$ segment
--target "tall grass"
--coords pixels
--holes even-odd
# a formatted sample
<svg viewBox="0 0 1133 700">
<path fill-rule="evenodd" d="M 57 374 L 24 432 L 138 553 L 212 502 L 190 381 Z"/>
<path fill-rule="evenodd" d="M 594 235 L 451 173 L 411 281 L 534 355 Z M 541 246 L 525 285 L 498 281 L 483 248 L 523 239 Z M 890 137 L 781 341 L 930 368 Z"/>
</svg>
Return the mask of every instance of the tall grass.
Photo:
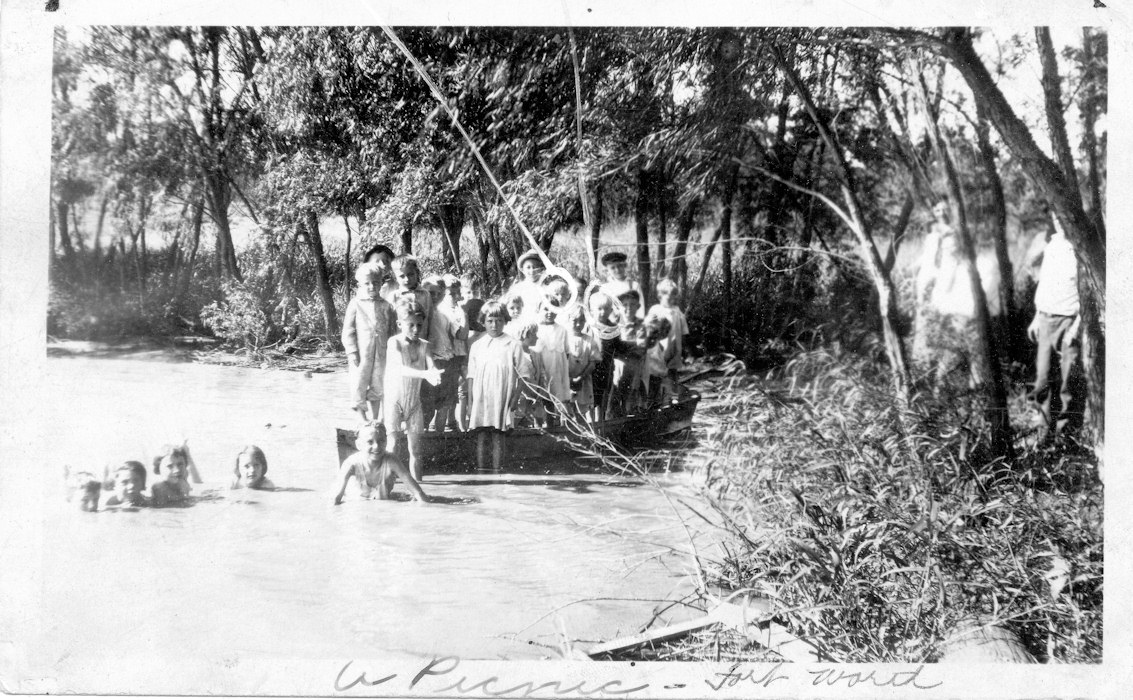
<svg viewBox="0 0 1133 700">
<path fill-rule="evenodd" d="M 982 460 L 988 436 L 978 411 L 964 409 L 966 397 L 920 398 L 913 418 L 923 429 L 912 437 L 919 460 L 898 444 L 897 418 L 877 363 L 843 351 L 806 351 L 765 377 L 742 376 L 720 384 L 718 400 L 703 407 L 710 430 L 704 446 L 709 497 L 730 531 L 729 554 L 713 564 L 711 577 L 725 588 L 749 588 L 773 599 L 790 627 L 839 662 L 936 661 L 950 635 L 966 623 L 996 624 L 1014 631 L 1037 659 L 1064 662 L 1098 662 L 1101 658 L 1102 549 L 1102 498 L 1089 453 L 1084 450 L 1031 447 L 1012 465 Z"/>
</svg>

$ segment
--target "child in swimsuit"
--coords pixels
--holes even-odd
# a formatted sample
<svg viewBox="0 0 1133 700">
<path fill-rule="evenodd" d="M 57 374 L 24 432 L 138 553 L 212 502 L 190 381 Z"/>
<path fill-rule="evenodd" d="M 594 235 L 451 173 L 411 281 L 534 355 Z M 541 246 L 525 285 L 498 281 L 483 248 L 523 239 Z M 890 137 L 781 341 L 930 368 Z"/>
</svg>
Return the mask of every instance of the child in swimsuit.
<svg viewBox="0 0 1133 700">
<path fill-rule="evenodd" d="M 352 478 L 358 484 L 361 497 L 367 499 L 376 498 L 380 500 L 389 500 L 395 476 L 404 482 L 415 500 L 422 503 L 427 502 L 427 497 L 418 483 L 395 456 L 384 450 L 385 439 L 381 425 L 376 423 L 365 423 L 358 430 L 356 441 L 357 452 L 347 457 L 342 463 L 335 483 L 333 503 L 339 505 Z"/>
<path fill-rule="evenodd" d="M 405 433 L 408 445 L 410 474 L 419 482 L 422 477 L 419 455 L 419 440 L 424 428 L 424 414 L 420 395 L 421 381 L 425 380 L 435 387 L 441 382 L 441 371 L 437 369 L 429 352 L 429 343 L 419 338 L 425 323 L 425 313 L 421 306 L 407 299 L 397 305 L 398 328 L 402 331 L 388 340 L 383 407 L 384 423 L 387 434 L 386 452 L 395 455 L 400 434 Z"/>
</svg>

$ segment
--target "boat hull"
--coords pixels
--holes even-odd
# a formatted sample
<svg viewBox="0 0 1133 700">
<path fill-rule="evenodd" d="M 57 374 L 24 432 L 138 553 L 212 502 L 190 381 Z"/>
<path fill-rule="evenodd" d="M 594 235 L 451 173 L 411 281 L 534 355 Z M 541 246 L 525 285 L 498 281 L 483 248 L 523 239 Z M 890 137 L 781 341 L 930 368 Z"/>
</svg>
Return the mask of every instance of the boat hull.
<svg viewBox="0 0 1133 700">
<path fill-rule="evenodd" d="M 634 450 L 653 445 L 689 430 L 699 397 L 695 392 L 689 392 L 679 400 L 638 415 L 623 417 L 592 424 L 591 428 L 595 434 L 621 448 Z M 548 429 L 524 428 L 507 431 L 506 445 L 508 469 L 527 471 L 544 468 L 563 461 L 572 462 L 581 456 L 592 455 L 603 450 L 594 440 L 575 435 L 562 426 Z M 478 431 L 464 432 L 426 432 L 421 435 L 422 465 L 428 472 L 472 472 L 476 470 L 476 443 Z M 355 452 L 356 430 L 337 428 L 336 439 L 339 462 Z"/>
</svg>

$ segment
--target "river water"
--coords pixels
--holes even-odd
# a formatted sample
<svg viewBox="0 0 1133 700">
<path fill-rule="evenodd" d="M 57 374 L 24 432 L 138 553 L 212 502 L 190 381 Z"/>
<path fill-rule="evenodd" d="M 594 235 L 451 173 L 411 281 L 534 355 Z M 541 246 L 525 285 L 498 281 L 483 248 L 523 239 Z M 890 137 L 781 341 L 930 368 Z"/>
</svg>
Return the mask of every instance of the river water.
<svg viewBox="0 0 1133 700">
<path fill-rule="evenodd" d="M 148 463 L 162 444 L 187 439 L 203 479 L 188 507 L 83 513 L 55 498 L 44 510 L 39 619 L 23 639 L 26 665 L 36 690 L 102 693 L 126 690 L 106 664 L 153 669 L 131 680 L 130 692 L 257 692 L 237 675 L 223 676 L 232 659 L 318 659 L 452 655 L 473 659 L 552 659 L 561 657 L 565 644 L 597 642 L 636 632 L 667 601 L 680 599 L 692 589 L 687 534 L 662 491 L 640 480 L 596 474 L 428 475 L 422 485 L 435 503 L 351 500 L 333 507 L 330 490 L 337 466 L 333 428 L 353 425 L 345 401 L 345 376 L 194 364 L 155 353 L 148 356 L 50 358 L 42 385 L 47 424 L 46 470 L 65 464 L 100 472 L 103 465 L 134 459 Z M 236 453 L 250 442 L 266 451 L 275 492 L 227 491 Z M 206 678 L 171 678 L 159 667 L 173 658 L 195 659 Z M 686 498 L 694 490 L 687 473 L 658 474 L 656 483 Z M 689 618 L 697 612 L 677 604 L 661 620 Z"/>
</svg>

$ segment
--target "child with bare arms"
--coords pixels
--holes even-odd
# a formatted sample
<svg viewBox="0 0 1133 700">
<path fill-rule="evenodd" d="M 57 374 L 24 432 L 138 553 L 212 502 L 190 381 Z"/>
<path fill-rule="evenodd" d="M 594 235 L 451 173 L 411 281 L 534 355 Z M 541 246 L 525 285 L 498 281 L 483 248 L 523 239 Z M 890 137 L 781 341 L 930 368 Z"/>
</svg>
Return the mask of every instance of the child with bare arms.
<svg viewBox="0 0 1133 700">
<path fill-rule="evenodd" d="M 442 372 L 437 369 L 429 352 L 429 344 L 419 337 L 426 321 L 423 308 L 413 301 L 405 300 L 397 305 L 398 326 L 401 332 L 388 340 L 385 380 L 385 394 L 383 403 L 384 423 L 387 434 L 386 452 L 395 455 L 400 433 L 406 435 L 409 454 L 409 470 L 415 480 L 421 480 L 422 474 L 419 459 L 421 434 L 424 430 L 424 415 L 420 394 L 422 380 L 428 381 L 434 387 L 440 383 Z"/>
<path fill-rule="evenodd" d="M 191 475 L 196 483 L 201 483 L 187 445 L 177 446 L 166 445 L 153 461 L 154 473 L 160 475 L 164 472 L 163 478 L 152 485 L 151 489 L 152 505 L 159 506 L 184 503 L 187 499 L 191 490 L 189 479 Z"/>
<path fill-rule="evenodd" d="M 487 468 L 489 443 L 491 447 L 491 468 L 499 472 L 504 459 L 505 445 L 505 432 L 514 426 L 514 411 L 519 400 L 521 379 L 532 377 L 532 366 L 519 340 L 503 332 L 504 326 L 509 320 L 505 307 L 498 302 L 488 302 L 482 306 L 479 320 L 486 332 L 470 346 L 466 382 L 466 393 L 470 400 L 468 430 L 482 429 L 477 434 L 477 466 L 481 471 Z"/>
<path fill-rule="evenodd" d="M 356 441 L 357 452 L 347 457 L 342 463 L 335 482 L 333 501 L 335 505 L 341 504 L 347 488 L 352 479 L 358 484 L 361 497 L 368 500 L 375 497 L 380 500 L 389 500 L 395 476 L 400 478 L 406 485 L 415 501 L 427 504 L 427 497 L 418 483 L 400 461 L 385 449 L 385 437 L 381 425 L 376 423 L 365 423 L 358 430 Z"/>
<path fill-rule="evenodd" d="M 595 397 L 592 376 L 601 351 L 597 341 L 586 327 L 587 323 L 586 314 L 581 306 L 576 306 L 567 314 L 571 329 L 568 339 L 567 352 L 569 367 L 569 372 L 575 410 L 583 417 L 590 417 L 594 407 Z"/>
<path fill-rule="evenodd" d="M 127 509 L 146 506 L 150 504 L 144 493 L 146 485 L 147 471 L 144 465 L 140 462 L 131 460 L 123 463 L 115 469 L 112 482 L 106 484 L 105 488 L 114 490 L 104 505 L 108 508 L 120 508 Z"/>
<path fill-rule="evenodd" d="M 368 262 L 360 265 L 356 271 L 358 286 L 356 295 L 349 303 L 344 315 L 341 338 L 348 360 L 348 376 L 353 407 L 363 420 L 378 420 L 383 391 L 383 381 L 388 339 L 395 329 L 396 320 L 392 306 L 379 295 L 386 272 L 379 262 Z"/>
</svg>

